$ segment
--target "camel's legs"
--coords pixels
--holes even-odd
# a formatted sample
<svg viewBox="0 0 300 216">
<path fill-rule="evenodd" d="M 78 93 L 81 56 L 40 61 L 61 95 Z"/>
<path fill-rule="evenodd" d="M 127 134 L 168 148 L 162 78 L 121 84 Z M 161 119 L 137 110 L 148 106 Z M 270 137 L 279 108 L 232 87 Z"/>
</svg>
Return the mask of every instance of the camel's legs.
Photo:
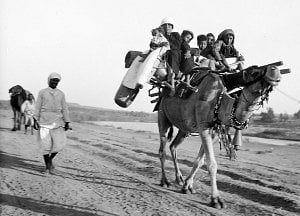
<svg viewBox="0 0 300 216">
<path fill-rule="evenodd" d="M 219 192 L 217 188 L 216 178 L 217 170 L 217 165 L 214 152 L 212 139 L 208 129 L 205 129 L 200 132 L 200 135 L 202 140 L 202 144 L 204 148 L 204 151 L 206 156 L 207 166 L 211 181 L 211 206 L 219 209 L 220 208 L 225 208 L 225 205 L 223 201 L 220 197 Z"/>
<path fill-rule="evenodd" d="M 212 197 L 218 197 L 219 195 L 219 193 L 217 187 L 216 180 L 217 168 L 217 164 L 215 158 L 212 140 L 208 129 L 207 129 L 200 131 L 201 140 L 202 138 L 202 143 L 206 157 L 207 161 L 207 166 L 211 181 L 211 191 Z"/>
<path fill-rule="evenodd" d="M 25 126 L 25 134 L 27 134 L 27 130 L 28 126 L 26 124 Z"/>
<path fill-rule="evenodd" d="M 13 111 L 14 115 L 13 122 L 14 120 L 14 125 L 12 129 L 12 131 L 16 131 L 16 127 L 17 129 L 16 124 L 17 118 L 16 114 L 16 110 L 14 108 Z"/>
<path fill-rule="evenodd" d="M 169 186 L 170 184 L 166 177 L 165 168 L 166 152 L 167 136 L 166 136 L 168 129 L 172 126 L 171 124 L 162 110 L 159 109 L 158 114 L 158 123 L 160 138 L 159 159 L 160 157 L 162 176 L 160 185 L 164 187 L 165 186 Z"/>
<path fill-rule="evenodd" d="M 186 133 L 185 133 L 180 130 L 179 130 L 175 138 L 172 142 L 170 146 L 170 149 L 172 157 L 174 164 L 175 172 L 176 182 L 180 185 L 182 185 L 184 181 L 183 178 L 183 177 L 179 168 L 177 157 L 177 147 L 182 143 L 186 136 Z"/>
<path fill-rule="evenodd" d="M 182 192 L 185 193 L 192 192 L 190 193 L 195 193 L 195 190 L 193 188 L 193 182 L 195 175 L 198 170 L 204 163 L 204 147 L 205 146 L 201 145 L 200 150 L 197 157 L 196 158 L 193 164 L 193 167 L 190 173 L 186 179 L 185 182 L 184 186 L 182 188 Z"/>
<path fill-rule="evenodd" d="M 161 180 L 161 181 L 160 185 L 163 186 L 169 186 L 170 184 L 168 180 L 167 179 L 165 172 L 165 167 L 166 153 L 165 146 L 166 148 L 167 138 L 165 136 L 161 136 L 160 139 L 159 157 L 160 158 L 161 166 L 162 175 Z"/>
<path fill-rule="evenodd" d="M 21 117 L 22 117 L 21 113 L 17 111 L 17 121 L 18 127 L 17 125 L 17 130 L 21 130 L 21 119 L 22 121 Z"/>
<path fill-rule="evenodd" d="M 186 193 L 189 191 L 193 193 L 195 192 L 193 189 L 193 180 L 196 173 L 200 166 L 201 167 L 204 163 L 204 154 L 206 154 L 208 171 L 210 176 L 211 182 L 211 195 L 212 193 L 211 202 L 211 206 L 215 207 L 216 208 L 225 208 L 225 205 L 222 199 L 220 198 L 218 189 L 217 188 L 216 180 L 217 168 L 217 164 L 215 159 L 213 147 L 213 143 L 208 129 L 206 129 L 202 131 L 201 130 L 200 134 L 202 141 L 202 145 L 201 145 L 199 153 L 195 161 L 191 172 L 187 178 L 184 185 L 182 189 L 182 192 Z"/>
</svg>

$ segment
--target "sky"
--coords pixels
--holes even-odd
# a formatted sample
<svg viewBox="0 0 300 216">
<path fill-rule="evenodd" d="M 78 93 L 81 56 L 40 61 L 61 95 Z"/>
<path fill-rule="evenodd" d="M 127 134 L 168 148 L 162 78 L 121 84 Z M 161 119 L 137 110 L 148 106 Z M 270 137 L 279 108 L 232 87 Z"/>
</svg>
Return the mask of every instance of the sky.
<svg viewBox="0 0 300 216">
<path fill-rule="evenodd" d="M 300 110 L 300 61 L 298 53 L 300 49 L 300 0 L 216 0 L 212 1 L 190 0 L 183 1 L 165 0 L 154 0 L 150 1 L 136 0 L 112 0 L 108 1 L 88 0 L 0 0 L 0 99 L 9 100 L 8 88 L 18 84 L 30 91 L 37 97 L 39 91 L 47 86 L 47 77 L 52 72 L 58 72 L 63 76 L 58 88 L 64 91 L 67 101 L 83 105 L 121 110 L 152 112 L 154 105 L 150 103 L 151 98 L 147 96 L 148 84 L 142 89 L 133 103 L 126 109 L 117 106 L 114 102 L 114 96 L 126 72 L 124 60 L 126 53 L 131 50 L 143 51 L 148 49 L 152 29 L 159 26 L 161 21 L 165 17 L 172 17 L 175 21 L 174 30 L 180 33 L 185 29 L 192 30 L 197 35 L 212 32 L 216 37 L 222 30 L 230 28 L 235 31 L 235 46 L 245 58 L 245 66 L 262 65 L 282 60 L 285 65 L 279 68 L 290 68 L 292 73 L 284 75 L 280 84 L 271 94 L 269 101 L 262 111 L 270 107 L 277 113 L 285 113 L 292 114 Z M 192 48 L 197 46 L 195 38 L 191 43 Z"/>
</svg>

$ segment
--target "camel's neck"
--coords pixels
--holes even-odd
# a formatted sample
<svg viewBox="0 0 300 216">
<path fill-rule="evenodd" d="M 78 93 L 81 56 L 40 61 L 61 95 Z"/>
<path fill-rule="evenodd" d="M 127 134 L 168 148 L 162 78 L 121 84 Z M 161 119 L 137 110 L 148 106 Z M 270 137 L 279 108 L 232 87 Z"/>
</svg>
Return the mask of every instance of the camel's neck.
<svg viewBox="0 0 300 216">
<path fill-rule="evenodd" d="M 240 97 L 235 111 L 234 116 L 237 121 L 237 122 L 242 123 L 246 122 L 252 115 L 254 111 L 258 109 L 259 107 L 258 100 L 259 102 L 260 97 L 249 97 L 250 94 L 246 91 L 243 91 Z"/>
</svg>

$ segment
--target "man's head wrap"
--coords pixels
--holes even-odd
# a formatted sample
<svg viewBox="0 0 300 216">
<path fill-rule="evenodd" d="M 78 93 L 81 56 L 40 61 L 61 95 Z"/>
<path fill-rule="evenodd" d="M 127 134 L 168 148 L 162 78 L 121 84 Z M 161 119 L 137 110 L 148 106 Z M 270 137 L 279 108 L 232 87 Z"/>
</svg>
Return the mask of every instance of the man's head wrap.
<svg viewBox="0 0 300 216">
<path fill-rule="evenodd" d="M 50 79 L 56 79 L 54 78 L 59 79 L 60 82 L 61 78 L 61 75 L 55 72 L 54 72 L 50 74 L 48 78 L 48 85 L 50 81 Z"/>
</svg>

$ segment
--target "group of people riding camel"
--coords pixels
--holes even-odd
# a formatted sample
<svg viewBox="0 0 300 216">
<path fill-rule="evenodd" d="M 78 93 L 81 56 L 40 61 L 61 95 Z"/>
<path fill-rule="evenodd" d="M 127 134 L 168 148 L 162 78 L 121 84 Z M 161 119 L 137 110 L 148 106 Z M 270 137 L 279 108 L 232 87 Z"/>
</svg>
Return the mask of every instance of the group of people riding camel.
<svg viewBox="0 0 300 216">
<path fill-rule="evenodd" d="M 160 52 L 166 56 L 167 70 L 167 81 L 164 83 L 171 88 L 174 88 L 174 80 L 182 78 L 182 74 L 187 75 L 191 73 L 193 67 L 197 66 L 210 68 L 212 70 L 232 71 L 232 69 L 225 58 L 236 58 L 238 62 L 238 66 L 237 69 L 242 70 L 244 57 L 238 52 L 234 46 L 234 42 L 235 36 L 233 30 L 227 29 L 221 32 L 216 41 L 213 34 L 209 33 L 206 35 L 197 35 L 197 42 L 198 48 L 191 48 L 189 44 L 194 37 L 193 31 L 187 30 L 183 30 L 181 35 L 177 32 L 173 32 L 174 24 L 174 19 L 167 17 L 161 21 L 160 27 L 152 30 L 152 35 L 153 37 L 150 44 L 150 49 L 149 54 L 153 50 L 159 47 L 166 48 Z M 148 57 L 144 53 L 141 57 Z"/>
</svg>

